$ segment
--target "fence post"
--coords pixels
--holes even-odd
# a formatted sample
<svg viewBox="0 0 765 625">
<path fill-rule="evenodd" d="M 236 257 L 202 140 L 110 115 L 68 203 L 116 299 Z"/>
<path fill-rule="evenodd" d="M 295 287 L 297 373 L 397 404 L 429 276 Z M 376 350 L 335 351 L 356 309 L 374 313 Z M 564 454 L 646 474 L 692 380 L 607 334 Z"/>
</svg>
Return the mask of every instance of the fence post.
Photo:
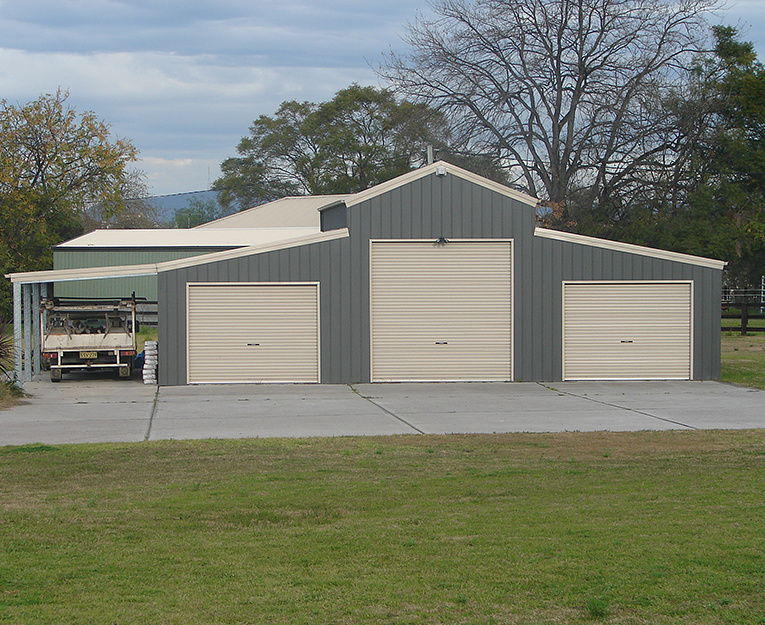
<svg viewBox="0 0 765 625">
<path fill-rule="evenodd" d="M 744 299 L 741 306 L 741 329 L 740 333 L 743 337 L 747 334 L 748 318 L 748 302 Z"/>
</svg>

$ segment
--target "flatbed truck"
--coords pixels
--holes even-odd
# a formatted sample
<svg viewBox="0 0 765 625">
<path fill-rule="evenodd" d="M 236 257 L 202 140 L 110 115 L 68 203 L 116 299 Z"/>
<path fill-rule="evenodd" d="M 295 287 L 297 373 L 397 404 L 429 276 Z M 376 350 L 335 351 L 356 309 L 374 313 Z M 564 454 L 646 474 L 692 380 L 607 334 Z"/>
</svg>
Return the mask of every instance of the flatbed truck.
<svg viewBox="0 0 765 625">
<path fill-rule="evenodd" d="M 125 299 L 92 301 L 49 299 L 41 302 L 41 327 L 43 367 L 50 370 L 51 382 L 60 382 L 65 371 L 82 370 L 115 369 L 120 378 L 130 378 L 136 354 L 136 301 L 134 297 Z"/>
</svg>

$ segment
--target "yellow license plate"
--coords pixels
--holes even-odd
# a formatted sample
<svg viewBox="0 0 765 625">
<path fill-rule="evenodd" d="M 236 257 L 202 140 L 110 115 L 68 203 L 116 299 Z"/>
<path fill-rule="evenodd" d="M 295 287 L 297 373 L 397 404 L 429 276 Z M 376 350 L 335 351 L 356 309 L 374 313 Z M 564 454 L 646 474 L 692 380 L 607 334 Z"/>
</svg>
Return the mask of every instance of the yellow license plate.
<svg viewBox="0 0 765 625">
<path fill-rule="evenodd" d="M 88 360 L 92 359 L 96 359 L 98 354 L 94 351 L 84 351 L 79 354 L 80 359 L 84 359 Z"/>
</svg>

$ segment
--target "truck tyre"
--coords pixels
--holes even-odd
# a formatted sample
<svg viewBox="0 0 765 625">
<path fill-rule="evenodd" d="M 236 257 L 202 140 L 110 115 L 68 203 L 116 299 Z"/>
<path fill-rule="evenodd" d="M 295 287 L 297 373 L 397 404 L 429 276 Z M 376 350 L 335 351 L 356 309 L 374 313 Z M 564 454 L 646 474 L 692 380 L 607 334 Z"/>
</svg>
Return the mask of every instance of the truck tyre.
<svg viewBox="0 0 765 625">
<path fill-rule="evenodd" d="M 130 378 L 131 376 L 131 369 L 129 365 L 121 365 L 118 370 L 119 377 L 122 378 Z"/>
<path fill-rule="evenodd" d="M 60 382 L 62 378 L 62 371 L 61 369 L 57 369 L 51 368 L 50 373 L 51 382 Z"/>
</svg>

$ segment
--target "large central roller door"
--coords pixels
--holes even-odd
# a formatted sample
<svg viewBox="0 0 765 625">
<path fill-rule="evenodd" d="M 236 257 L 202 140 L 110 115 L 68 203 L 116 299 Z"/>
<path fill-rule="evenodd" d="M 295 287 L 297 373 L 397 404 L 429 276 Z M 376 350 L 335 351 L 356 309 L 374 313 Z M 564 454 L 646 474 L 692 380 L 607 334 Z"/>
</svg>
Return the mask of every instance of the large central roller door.
<svg viewBox="0 0 765 625">
<path fill-rule="evenodd" d="M 319 382 L 319 284 L 291 283 L 229 283 L 225 284 L 189 284 L 187 292 L 188 336 L 188 383 Z"/>
<path fill-rule="evenodd" d="M 563 284 L 563 380 L 670 379 L 692 379 L 692 282 L 571 282 Z"/>
<path fill-rule="evenodd" d="M 487 241 L 453 240 L 446 241 L 372 241 L 370 266 L 371 340 L 371 381 L 503 381 L 512 379 L 512 288 L 512 241 Z"/>
</svg>

